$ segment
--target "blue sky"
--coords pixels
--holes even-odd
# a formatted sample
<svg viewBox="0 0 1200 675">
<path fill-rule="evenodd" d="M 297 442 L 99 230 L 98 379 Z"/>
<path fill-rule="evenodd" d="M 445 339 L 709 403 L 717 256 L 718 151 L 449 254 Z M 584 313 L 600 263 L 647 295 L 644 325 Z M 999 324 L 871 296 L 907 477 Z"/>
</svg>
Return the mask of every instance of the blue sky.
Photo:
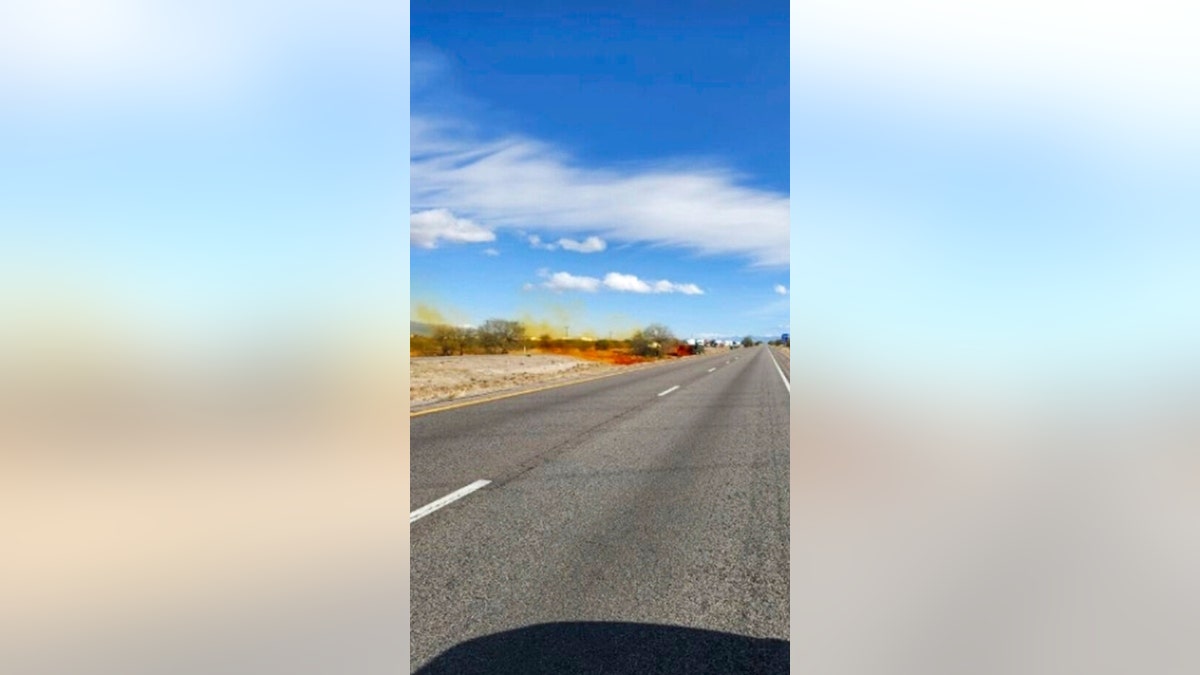
<svg viewBox="0 0 1200 675">
<path fill-rule="evenodd" d="M 670 12 L 643 3 L 575 5 L 567 12 L 511 3 L 418 3 L 412 5 L 412 183 L 411 252 L 413 316 L 475 324 L 495 315 L 531 319 L 573 334 L 622 334 L 651 322 L 665 323 L 681 336 L 775 334 L 787 331 L 789 310 L 788 10 L 782 2 Z"/>
</svg>

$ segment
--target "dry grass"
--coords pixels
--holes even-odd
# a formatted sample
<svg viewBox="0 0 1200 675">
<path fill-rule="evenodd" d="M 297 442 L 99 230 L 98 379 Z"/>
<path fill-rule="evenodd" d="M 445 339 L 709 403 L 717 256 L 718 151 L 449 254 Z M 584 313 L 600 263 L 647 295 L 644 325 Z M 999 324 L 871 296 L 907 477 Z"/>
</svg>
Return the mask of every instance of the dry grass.
<svg viewBox="0 0 1200 675">
<path fill-rule="evenodd" d="M 479 395 L 547 383 L 560 382 L 614 372 L 623 367 L 643 365 L 672 360 L 677 357 L 652 358 L 635 356 L 621 350 L 595 350 L 565 346 L 535 349 L 526 354 L 520 352 L 494 355 L 434 356 L 411 356 L 410 361 L 410 404 L 420 404 Z"/>
<path fill-rule="evenodd" d="M 548 382 L 560 381 L 591 375 L 596 375 L 615 370 L 619 366 L 558 354 L 530 354 L 526 356 L 518 353 L 503 355 L 472 355 L 441 357 L 416 357 L 411 359 L 410 403 L 425 403 L 459 398 Z"/>
<path fill-rule="evenodd" d="M 615 365 L 630 365 L 654 361 L 654 358 L 635 356 L 623 350 L 611 350 L 581 349 L 570 347 L 539 349 L 537 353 L 567 356 L 593 362 Z"/>
</svg>

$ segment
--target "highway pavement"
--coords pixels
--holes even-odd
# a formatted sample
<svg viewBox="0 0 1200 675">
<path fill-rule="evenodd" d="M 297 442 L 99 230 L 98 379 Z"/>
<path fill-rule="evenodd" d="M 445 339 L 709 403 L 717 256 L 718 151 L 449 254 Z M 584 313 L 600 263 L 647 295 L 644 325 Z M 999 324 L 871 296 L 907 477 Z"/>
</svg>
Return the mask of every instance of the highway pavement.
<svg viewBox="0 0 1200 675">
<path fill-rule="evenodd" d="M 771 349 L 764 346 L 700 356 L 574 385 L 413 417 L 410 424 L 411 668 L 420 673 L 547 672 L 787 672 L 789 538 L 788 431 L 790 387 Z"/>
</svg>

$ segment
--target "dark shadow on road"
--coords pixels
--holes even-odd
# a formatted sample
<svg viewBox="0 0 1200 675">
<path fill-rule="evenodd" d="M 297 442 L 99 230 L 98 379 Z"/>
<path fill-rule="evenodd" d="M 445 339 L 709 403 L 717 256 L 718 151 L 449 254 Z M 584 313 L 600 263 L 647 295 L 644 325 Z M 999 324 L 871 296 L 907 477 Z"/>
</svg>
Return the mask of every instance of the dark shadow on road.
<svg viewBox="0 0 1200 675">
<path fill-rule="evenodd" d="M 788 673 L 789 643 L 785 640 L 755 638 L 728 633 L 664 625 L 611 622 L 565 622 L 542 624 L 488 635 L 461 643 L 447 650 L 415 672 L 419 675 L 506 673 L 571 675 L 584 673 L 600 675 L 649 674 Z"/>
</svg>

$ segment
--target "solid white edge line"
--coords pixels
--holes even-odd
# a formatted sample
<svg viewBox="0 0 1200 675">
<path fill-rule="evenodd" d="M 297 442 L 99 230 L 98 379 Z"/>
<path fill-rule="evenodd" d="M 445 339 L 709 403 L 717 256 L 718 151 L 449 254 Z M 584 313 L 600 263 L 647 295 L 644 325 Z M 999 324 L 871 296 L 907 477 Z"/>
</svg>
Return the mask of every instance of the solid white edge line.
<svg viewBox="0 0 1200 675">
<path fill-rule="evenodd" d="M 660 397 L 668 394 L 680 388 L 678 384 L 656 395 Z"/>
<path fill-rule="evenodd" d="M 410 525 L 417 520 L 489 484 L 492 481 L 480 479 L 476 481 L 418 509 L 410 513 Z"/>
<path fill-rule="evenodd" d="M 778 363 L 772 350 L 768 348 L 771 358 L 773 364 L 776 368 L 785 386 L 790 394 L 790 383 L 784 375 Z"/>
</svg>

